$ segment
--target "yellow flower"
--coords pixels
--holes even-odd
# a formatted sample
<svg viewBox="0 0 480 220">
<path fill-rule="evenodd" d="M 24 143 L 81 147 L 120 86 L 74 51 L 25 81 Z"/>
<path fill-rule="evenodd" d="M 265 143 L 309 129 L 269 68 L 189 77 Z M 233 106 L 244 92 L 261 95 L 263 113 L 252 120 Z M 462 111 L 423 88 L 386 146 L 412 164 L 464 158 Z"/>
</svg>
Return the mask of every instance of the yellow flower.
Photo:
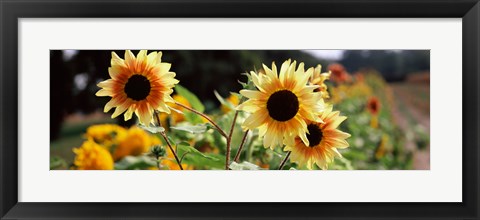
<svg viewBox="0 0 480 220">
<path fill-rule="evenodd" d="M 356 81 L 358 82 L 356 82 L 352 84 L 341 84 L 336 87 L 332 87 L 331 90 L 331 97 L 330 101 L 334 104 L 337 104 L 341 102 L 346 99 L 357 98 L 364 98 L 371 95 L 373 92 L 371 88 L 364 82 Z"/>
<path fill-rule="evenodd" d="M 91 139 L 85 141 L 80 148 L 74 148 L 73 151 L 75 154 L 74 165 L 80 170 L 112 170 L 114 167 L 114 162 L 110 153 L 104 148 L 97 144 Z"/>
<path fill-rule="evenodd" d="M 331 72 L 329 71 L 330 72 L 321 73 L 321 65 L 317 65 L 317 66 L 314 70 L 314 72 L 309 83 L 320 86 L 314 91 L 319 92 L 322 94 L 322 98 L 327 99 L 325 98 L 330 98 L 330 97 L 327 90 L 328 89 L 326 83 L 325 85 L 325 80 L 327 80 L 330 78 Z"/>
<path fill-rule="evenodd" d="M 370 123 L 370 127 L 375 128 L 375 129 L 379 127 L 378 116 L 376 115 L 372 115 Z"/>
<path fill-rule="evenodd" d="M 230 103 L 234 106 L 236 106 L 238 105 L 240 100 L 239 100 L 238 96 L 232 94 L 225 100 Z M 224 104 L 221 105 L 221 110 L 223 113 L 227 113 L 231 111 L 231 110 L 235 110 L 233 109 L 229 106 Z"/>
<path fill-rule="evenodd" d="M 185 115 L 178 112 L 174 111 L 170 114 L 172 124 L 177 124 L 175 123 L 181 122 L 185 120 Z M 178 102 L 188 107 L 191 107 L 191 105 L 187 99 L 180 95 L 176 94 L 174 96 L 173 94 L 173 99 L 177 102 Z M 163 126 L 167 125 L 167 120 L 169 116 L 168 114 L 162 113 L 160 115 L 160 119 Z M 168 103 L 167 105 L 172 108 L 176 106 L 175 105 L 174 103 Z"/>
<path fill-rule="evenodd" d="M 169 151 L 164 159 L 163 157 L 160 163 L 162 167 L 165 167 L 169 169 L 170 170 L 180 170 L 180 167 L 176 161 L 173 154 L 170 152 Z M 184 170 L 193 170 L 193 166 L 181 163 Z"/>
<path fill-rule="evenodd" d="M 122 136 L 126 133 L 126 129 L 120 126 L 113 124 L 100 124 L 96 125 L 93 125 L 87 128 L 87 133 L 86 131 L 85 137 L 88 139 L 92 139 L 97 143 L 107 148 L 108 149 L 114 145 L 118 144 L 117 142 L 118 138 L 116 137 L 121 136 Z"/>
<path fill-rule="evenodd" d="M 337 149 L 343 149 L 348 147 L 349 145 L 345 139 L 351 136 L 350 135 L 337 129 L 340 123 L 344 121 L 347 117 L 343 116 L 339 116 L 339 112 L 337 111 L 332 112 L 332 108 L 331 106 L 321 113 L 320 117 L 325 123 L 311 122 L 308 123 L 308 133 L 307 137 L 309 141 L 308 145 L 303 143 L 299 137 L 287 140 L 285 151 L 291 151 L 290 160 L 302 166 L 306 164 L 308 169 L 312 169 L 315 162 L 321 169 L 328 169 L 328 164 L 333 162 L 335 156 L 341 157 L 341 155 Z"/>
<path fill-rule="evenodd" d="M 148 152 L 152 146 L 157 145 L 161 143 L 158 138 L 154 136 L 150 136 L 147 132 L 140 128 L 136 127 L 131 127 L 127 132 L 119 141 L 118 145 L 115 149 L 113 155 L 114 160 L 119 160 L 126 156 L 130 155 L 135 156 Z"/>
<path fill-rule="evenodd" d="M 387 150 L 387 146 L 389 139 L 388 135 L 384 134 L 382 137 L 381 141 L 379 145 L 376 150 L 375 154 L 375 158 L 378 160 L 382 158 L 385 154 Z"/>
<path fill-rule="evenodd" d="M 114 118 L 125 112 L 124 116 L 125 120 L 130 120 L 134 111 L 139 118 L 141 123 L 148 126 L 152 122 L 152 118 L 154 110 L 170 113 L 170 110 L 166 104 L 168 102 L 174 102 L 170 95 L 173 91 L 172 89 L 179 81 L 175 79 L 175 73 L 170 71 L 171 64 L 161 62 L 162 52 L 152 52 L 147 55 L 147 50 L 141 50 L 136 58 L 130 50 L 126 50 L 125 55 L 125 60 L 120 58 L 115 52 L 112 52 L 111 66 L 108 70 L 111 78 L 98 84 L 102 89 L 95 94 L 98 96 L 109 96 L 113 98 L 105 105 L 104 112 L 107 112 L 114 107 L 117 107 L 111 117 Z"/>
<path fill-rule="evenodd" d="M 300 63 L 296 71 L 296 61 L 292 62 L 289 60 L 283 63 L 280 70 L 280 74 L 278 76 L 276 64 L 272 63 L 272 70 L 263 64 L 264 74 L 257 75 L 255 72 L 251 71 L 252 81 L 259 90 L 241 90 L 240 93 L 249 99 L 236 108 L 252 113 L 243 123 L 244 128 L 249 129 L 254 129 L 258 127 L 260 136 L 264 137 L 263 143 L 265 147 L 273 148 L 284 143 L 284 139 L 300 136 L 303 141 L 308 145 L 308 140 L 306 136 L 307 129 L 306 120 L 319 121 L 317 113 L 323 110 L 324 106 L 323 100 L 319 92 L 312 92 L 319 86 L 313 85 L 306 85 L 313 72 L 313 68 L 309 69 L 305 72 L 303 63 Z"/>
</svg>

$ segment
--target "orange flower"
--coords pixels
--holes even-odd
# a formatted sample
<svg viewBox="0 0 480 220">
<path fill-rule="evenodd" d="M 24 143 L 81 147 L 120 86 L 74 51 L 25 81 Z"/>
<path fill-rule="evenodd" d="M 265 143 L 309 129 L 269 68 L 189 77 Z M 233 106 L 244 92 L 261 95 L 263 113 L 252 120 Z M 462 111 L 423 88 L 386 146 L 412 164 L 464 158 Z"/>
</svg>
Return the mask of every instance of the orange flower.
<svg viewBox="0 0 480 220">
<path fill-rule="evenodd" d="M 373 115 L 378 115 L 379 112 L 381 107 L 380 101 L 375 97 L 370 97 L 367 102 L 367 110 Z"/>
<path fill-rule="evenodd" d="M 347 82 L 351 81 L 351 79 L 350 75 L 346 70 L 344 66 L 338 63 L 333 63 L 328 66 L 328 70 L 331 71 L 332 75 L 331 76 L 332 81 L 334 81 L 338 83 Z"/>
<path fill-rule="evenodd" d="M 361 83 L 364 82 L 365 78 L 364 74 L 360 72 L 358 72 L 354 75 L 355 77 L 355 79 L 356 81 Z"/>
</svg>

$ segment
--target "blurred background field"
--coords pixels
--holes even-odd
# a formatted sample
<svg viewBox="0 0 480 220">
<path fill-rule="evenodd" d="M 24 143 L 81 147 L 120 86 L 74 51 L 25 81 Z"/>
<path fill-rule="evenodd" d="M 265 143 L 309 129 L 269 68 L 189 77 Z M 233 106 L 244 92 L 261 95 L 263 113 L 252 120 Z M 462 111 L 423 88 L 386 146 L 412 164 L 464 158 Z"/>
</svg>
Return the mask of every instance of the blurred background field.
<svg viewBox="0 0 480 220">
<path fill-rule="evenodd" d="M 335 104 L 334 110 L 338 110 L 349 118 L 341 125 L 340 129 L 353 135 L 347 140 L 351 146 L 341 152 L 344 158 L 336 160 L 331 169 L 430 169 L 430 71 L 430 52 L 425 50 L 354 50 L 342 51 L 338 50 L 268 51 L 253 50 L 249 51 L 232 50 L 210 51 L 163 51 L 163 61 L 172 63 L 172 71 L 176 73 L 181 85 L 201 100 L 206 113 L 216 118 L 227 126 L 229 118 L 233 112 L 230 107 L 238 103 L 238 99 L 229 92 L 237 92 L 242 88 L 238 81 L 245 81 L 246 77 L 239 74 L 252 70 L 260 70 L 262 62 L 269 66 L 273 60 L 279 66 L 286 58 L 304 62 L 306 67 L 314 67 L 318 64 L 323 65 L 322 72 L 332 67 L 332 80 L 327 81 L 331 98 L 327 100 Z M 75 155 L 72 149 L 82 146 L 89 126 L 103 124 L 116 124 L 124 128 L 127 135 L 129 127 L 135 124 L 134 120 L 125 122 L 122 117 L 115 119 L 110 118 L 111 113 L 103 113 L 103 107 L 110 98 L 94 96 L 98 90 L 97 83 L 108 78 L 108 69 L 110 65 L 111 51 L 82 50 L 51 50 L 50 55 L 51 60 L 50 91 L 50 151 L 51 169 L 71 169 Z M 216 135 L 205 136 L 172 130 L 172 136 L 185 140 L 205 158 L 200 161 L 192 156 L 185 160 L 190 169 L 222 169 L 225 149 L 218 148 L 220 139 Z M 251 146 L 241 155 L 242 159 L 265 169 L 276 169 L 282 157 L 282 153 L 255 147 L 259 138 L 253 133 L 248 138 L 246 147 Z M 116 158 L 116 166 L 122 167 L 122 160 L 130 156 L 139 157 L 148 153 L 150 146 L 145 146 L 139 150 L 130 151 L 121 157 Z M 169 118 L 165 116 L 162 120 L 166 120 L 169 126 L 189 122 L 190 118 L 177 115 Z M 232 143 L 232 158 L 237 150 L 242 134 L 239 124 Z M 191 98 L 176 94 L 176 100 L 191 105 Z M 164 163 L 166 169 L 178 169 L 174 163 Z M 345 69 L 335 74 L 335 67 L 338 63 Z M 156 139 L 146 132 L 140 136 Z M 151 164 L 146 163 L 142 169 L 150 168 Z M 123 57 L 124 52 L 120 50 L 116 53 Z M 286 168 L 296 167 L 292 164 L 287 164 Z M 125 169 L 138 167 L 123 167 Z"/>
</svg>

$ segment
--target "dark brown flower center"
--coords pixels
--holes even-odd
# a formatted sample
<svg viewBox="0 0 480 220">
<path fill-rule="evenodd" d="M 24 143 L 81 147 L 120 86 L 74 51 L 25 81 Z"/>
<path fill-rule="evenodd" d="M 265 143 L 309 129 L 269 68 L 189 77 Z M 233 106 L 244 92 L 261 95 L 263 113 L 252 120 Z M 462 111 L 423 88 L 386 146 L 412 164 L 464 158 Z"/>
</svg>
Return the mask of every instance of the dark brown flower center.
<svg viewBox="0 0 480 220">
<path fill-rule="evenodd" d="M 136 101 L 144 100 L 149 94 L 151 89 L 150 81 L 144 76 L 143 75 L 135 74 L 130 77 L 125 85 L 124 90 L 128 97 Z"/>
<path fill-rule="evenodd" d="M 378 108 L 377 103 L 375 102 L 371 102 L 370 104 L 370 108 L 373 112 L 377 112 Z"/>
<path fill-rule="evenodd" d="M 306 134 L 307 138 L 309 141 L 309 147 L 314 147 L 320 143 L 322 139 L 323 135 L 321 128 L 318 125 L 314 124 L 309 124 L 307 127 L 309 132 L 310 133 Z"/>
<path fill-rule="evenodd" d="M 297 113 L 299 109 L 299 104 L 297 96 L 292 92 L 288 90 L 281 90 L 272 94 L 269 98 L 267 102 L 267 109 L 271 118 L 282 122 L 287 121 L 293 118 Z"/>
</svg>

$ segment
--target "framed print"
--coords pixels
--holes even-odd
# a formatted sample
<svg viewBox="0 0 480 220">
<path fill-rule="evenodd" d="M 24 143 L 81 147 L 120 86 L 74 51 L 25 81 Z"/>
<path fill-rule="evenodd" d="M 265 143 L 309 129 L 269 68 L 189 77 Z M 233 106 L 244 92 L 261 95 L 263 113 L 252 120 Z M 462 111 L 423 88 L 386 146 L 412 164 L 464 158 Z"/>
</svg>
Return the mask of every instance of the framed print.
<svg viewBox="0 0 480 220">
<path fill-rule="evenodd" d="M 345 219 L 377 218 L 396 219 L 479 219 L 478 102 L 479 19 L 480 7 L 477 0 L 457 1 L 283 1 L 123 1 L 40 1 L 2 1 L 1 80 L 1 218 L 64 219 L 124 218 L 131 219 L 231 218 L 262 219 L 280 218 Z"/>
</svg>

